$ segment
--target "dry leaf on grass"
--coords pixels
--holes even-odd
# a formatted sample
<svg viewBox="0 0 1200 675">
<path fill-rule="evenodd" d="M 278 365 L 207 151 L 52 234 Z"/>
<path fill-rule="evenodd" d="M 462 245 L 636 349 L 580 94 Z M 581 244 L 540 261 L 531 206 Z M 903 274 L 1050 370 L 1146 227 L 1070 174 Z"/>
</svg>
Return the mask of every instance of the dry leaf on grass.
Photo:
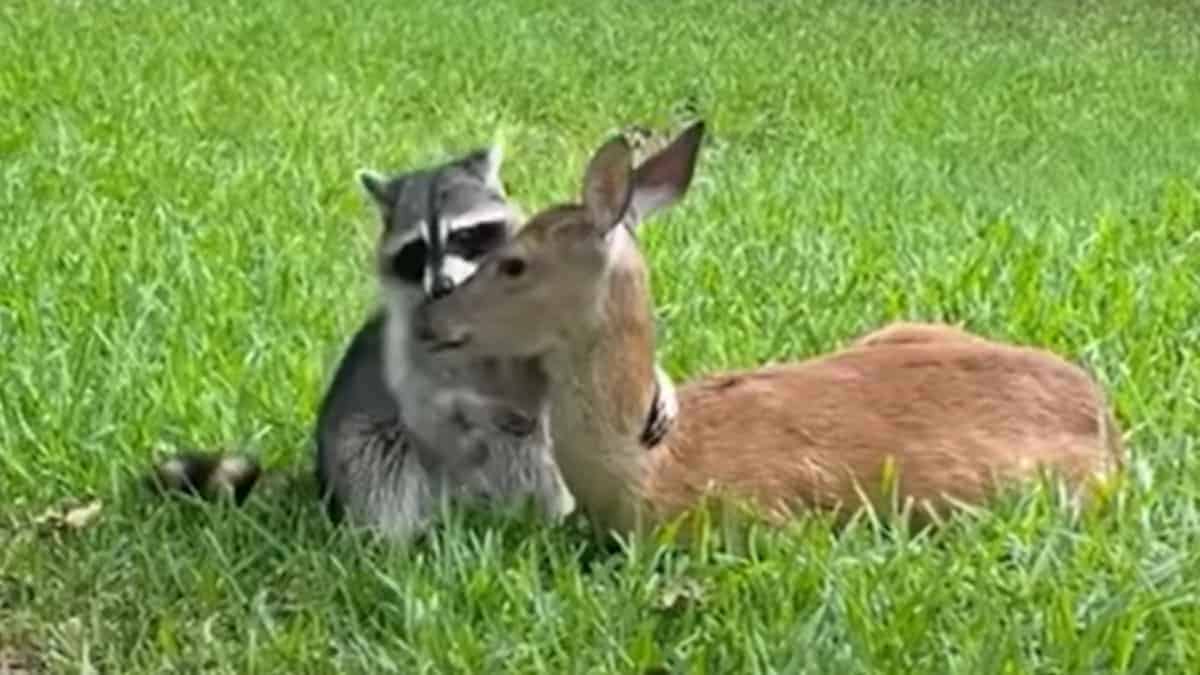
<svg viewBox="0 0 1200 675">
<path fill-rule="evenodd" d="M 30 649 L 22 649 L 6 646 L 0 641 L 0 675 L 32 675 L 43 672 L 37 653 Z"/>
<path fill-rule="evenodd" d="M 702 604 L 705 599 L 704 588 L 695 580 L 686 577 L 668 582 L 665 588 L 661 589 L 655 604 L 657 610 L 664 612 L 676 612 Z"/>
<path fill-rule="evenodd" d="M 635 164 L 640 163 L 656 152 L 664 148 L 671 139 L 668 135 L 640 125 L 628 125 L 620 131 L 632 148 Z"/>
<path fill-rule="evenodd" d="M 98 517 L 102 507 L 102 500 L 94 499 L 84 504 L 70 507 L 64 509 L 54 508 L 49 509 L 41 515 L 34 519 L 34 526 L 65 530 L 78 530 L 88 526 Z"/>
</svg>

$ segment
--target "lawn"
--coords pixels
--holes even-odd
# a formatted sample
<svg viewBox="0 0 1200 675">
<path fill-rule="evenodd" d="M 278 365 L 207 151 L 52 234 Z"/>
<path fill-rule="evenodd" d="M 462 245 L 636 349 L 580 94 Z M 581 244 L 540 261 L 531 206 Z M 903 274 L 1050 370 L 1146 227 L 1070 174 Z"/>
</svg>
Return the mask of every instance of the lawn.
<svg viewBox="0 0 1200 675">
<path fill-rule="evenodd" d="M 1186 672 L 1200 659 L 1200 104 L 1200 9 L 1164 0 L 975 3 L 909 2 L 476 2 L 466 3 L 8 0 L 0 9 L 0 623 L 0 652 L 36 659 L 49 672 L 993 673 Z M 518 518 L 462 516 L 417 549 L 400 550 L 327 523 L 312 501 L 310 425 L 333 364 L 374 298 L 369 260 L 377 223 L 353 176 L 356 168 L 408 169 L 504 135 L 506 182 L 527 211 L 575 195 L 585 159 L 606 136 L 631 123 L 671 132 L 697 114 L 708 120 L 710 137 L 688 199 L 644 230 L 662 324 L 660 357 L 677 381 L 705 371 L 819 354 L 893 318 L 950 320 L 999 339 L 1046 346 L 1088 366 L 1111 390 L 1133 457 L 1129 478 L 1102 508 L 1075 518 L 1043 492 L 999 501 L 993 510 L 923 534 L 859 524 L 837 534 L 815 517 L 785 532 L 759 533 L 746 550 L 710 545 L 684 554 L 639 545 L 617 555 L 594 550 L 583 527 L 539 528 Z M 246 448 L 277 473 L 243 508 L 152 500 L 135 483 L 151 458 L 173 446 Z M 83 528 L 55 527 L 41 516 L 95 499 L 103 506 Z"/>
</svg>

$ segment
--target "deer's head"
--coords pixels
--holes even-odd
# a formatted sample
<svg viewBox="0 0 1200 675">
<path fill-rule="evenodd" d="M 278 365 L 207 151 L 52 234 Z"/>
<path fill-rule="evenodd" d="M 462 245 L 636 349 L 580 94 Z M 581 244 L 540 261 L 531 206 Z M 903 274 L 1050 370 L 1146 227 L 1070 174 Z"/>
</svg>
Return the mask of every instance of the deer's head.
<svg viewBox="0 0 1200 675">
<path fill-rule="evenodd" d="M 584 171 L 580 202 L 556 204 L 534 215 L 511 240 L 485 256 L 475 275 L 449 295 L 426 303 L 418 314 L 418 334 L 440 351 L 456 350 L 468 356 L 517 357 L 541 355 L 611 319 L 609 280 L 616 274 L 645 276 L 645 266 L 632 233 L 643 220 L 678 201 L 690 186 L 704 130 L 703 121 L 692 124 L 667 146 L 634 169 L 631 148 L 623 137 L 612 138 L 596 151 Z M 649 304 L 648 287 L 641 298 L 625 297 L 623 302 Z"/>
</svg>

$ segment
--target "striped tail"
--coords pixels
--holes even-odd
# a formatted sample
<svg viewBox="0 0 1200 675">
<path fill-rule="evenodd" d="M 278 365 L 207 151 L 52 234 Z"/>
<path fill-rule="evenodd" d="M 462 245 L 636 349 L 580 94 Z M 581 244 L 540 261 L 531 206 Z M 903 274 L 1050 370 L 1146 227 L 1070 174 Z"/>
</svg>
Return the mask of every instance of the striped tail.
<svg viewBox="0 0 1200 675">
<path fill-rule="evenodd" d="M 186 452 L 171 456 L 157 463 L 148 479 L 149 486 L 160 494 L 181 493 L 210 500 L 224 496 L 231 496 L 236 504 L 241 505 L 250 493 L 262 474 L 262 469 L 257 461 L 245 455 L 227 455 L 212 453 Z"/>
</svg>

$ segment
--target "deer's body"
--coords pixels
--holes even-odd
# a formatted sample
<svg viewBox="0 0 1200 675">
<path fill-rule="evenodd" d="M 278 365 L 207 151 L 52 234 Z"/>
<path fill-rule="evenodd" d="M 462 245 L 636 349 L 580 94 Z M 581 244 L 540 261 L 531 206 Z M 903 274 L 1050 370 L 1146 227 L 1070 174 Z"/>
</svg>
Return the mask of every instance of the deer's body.
<svg viewBox="0 0 1200 675">
<path fill-rule="evenodd" d="M 624 533 L 675 518 L 713 489 L 752 501 L 780 521 L 804 508 L 853 510 L 865 498 L 883 507 L 886 471 L 894 471 L 899 499 L 914 501 L 913 517 L 918 521 L 931 510 L 942 513 L 956 501 L 980 505 L 997 486 L 1051 469 L 1076 485 L 1118 467 L 1122 451 L 1120 433 L 1108 412 L 1103 392 L 1085 371 L 1049 352 L 992 341 L 952 326 L 899 322 L 859 338 L 850 347 L 803 361 L 698 377 L 676 387 L 679 409 L 674 428 L 654 449 L 638 446 L 634 433 L 652 385 L 643 357 L 655 344 L 650 309 L 639 289 L 647 288 L 643 271 L 622 261 L 611 268 L 606 316 L 622 316 L 621 330 L 602 329 L 604 348 L 590 347 L 550 358 L 551 424 L 557 463 L 569 487 L 592 518 L 604 527 Z M 632 252 L 632 240 L 613 244 Z"/>
<path fill-rule="evenodd" d="M 800 508 L 852 508 L 879 498 L 889 463 L 894 471 L 896 497 L 935 509 L 960 501 L 979 504 L 999 485 L 1050 469 L 1075 487 L 1120 465 L 1121 441 L 1100 388 L 1083 370 L 1048 352 L 998 343 L 946 325 L 904 323 L 864 336 L 846 349 L 804 361 L 698 378 L 677 388 L 678 412 L 674 429 L 651 449 L 637 443 L 637 427 L 653 392 L 655 336 L 647 269 L 629 229 L 641 218 L 677 199 L 687 189 L 702 129 L 698 124 L 636 171 L 630 171 L 627 146 L 615 139 L 595 154 L 585 178 L 582 204 L 553 207 L 533 217 L 518 236 L 480 266 L 486 283 L 468 282 L 453 296 L 428 304 L 423 317 L 427 339 L 465 355 L 541 354 L 549 377 L 551 430 L 556 461 L 579 505 L 604 529 L 629 532 L 660 523 L 692 507 L 710 492 L 750 499 L 780 520 Z"/>
<path fill-rule="evenodd" d="M 999 481 L 1030 478 L 1042 467 L 1057 469 L 1073 483 L 1110 470 L 1116 457 L 1110 456 L 1108 422 L 1100 392 L 1084 373 L 1047 353 L 982 342 L 902 344 L 886 348 L 854 348 L 802 362 L 698 379 L 679 389 L 681 415 L 675 432 L 648 456 L 640 490 L 659 517 L 673 515 L 696 500 L 711 483 L 752 498 L 772 513 L 783 514 L 794 507 L 851 508 L 864 496 L 881 501 L 887 463 L 892 461 L 901 497 L 939 510 L 949 499 L 979 504 Z"/>
</svg>

